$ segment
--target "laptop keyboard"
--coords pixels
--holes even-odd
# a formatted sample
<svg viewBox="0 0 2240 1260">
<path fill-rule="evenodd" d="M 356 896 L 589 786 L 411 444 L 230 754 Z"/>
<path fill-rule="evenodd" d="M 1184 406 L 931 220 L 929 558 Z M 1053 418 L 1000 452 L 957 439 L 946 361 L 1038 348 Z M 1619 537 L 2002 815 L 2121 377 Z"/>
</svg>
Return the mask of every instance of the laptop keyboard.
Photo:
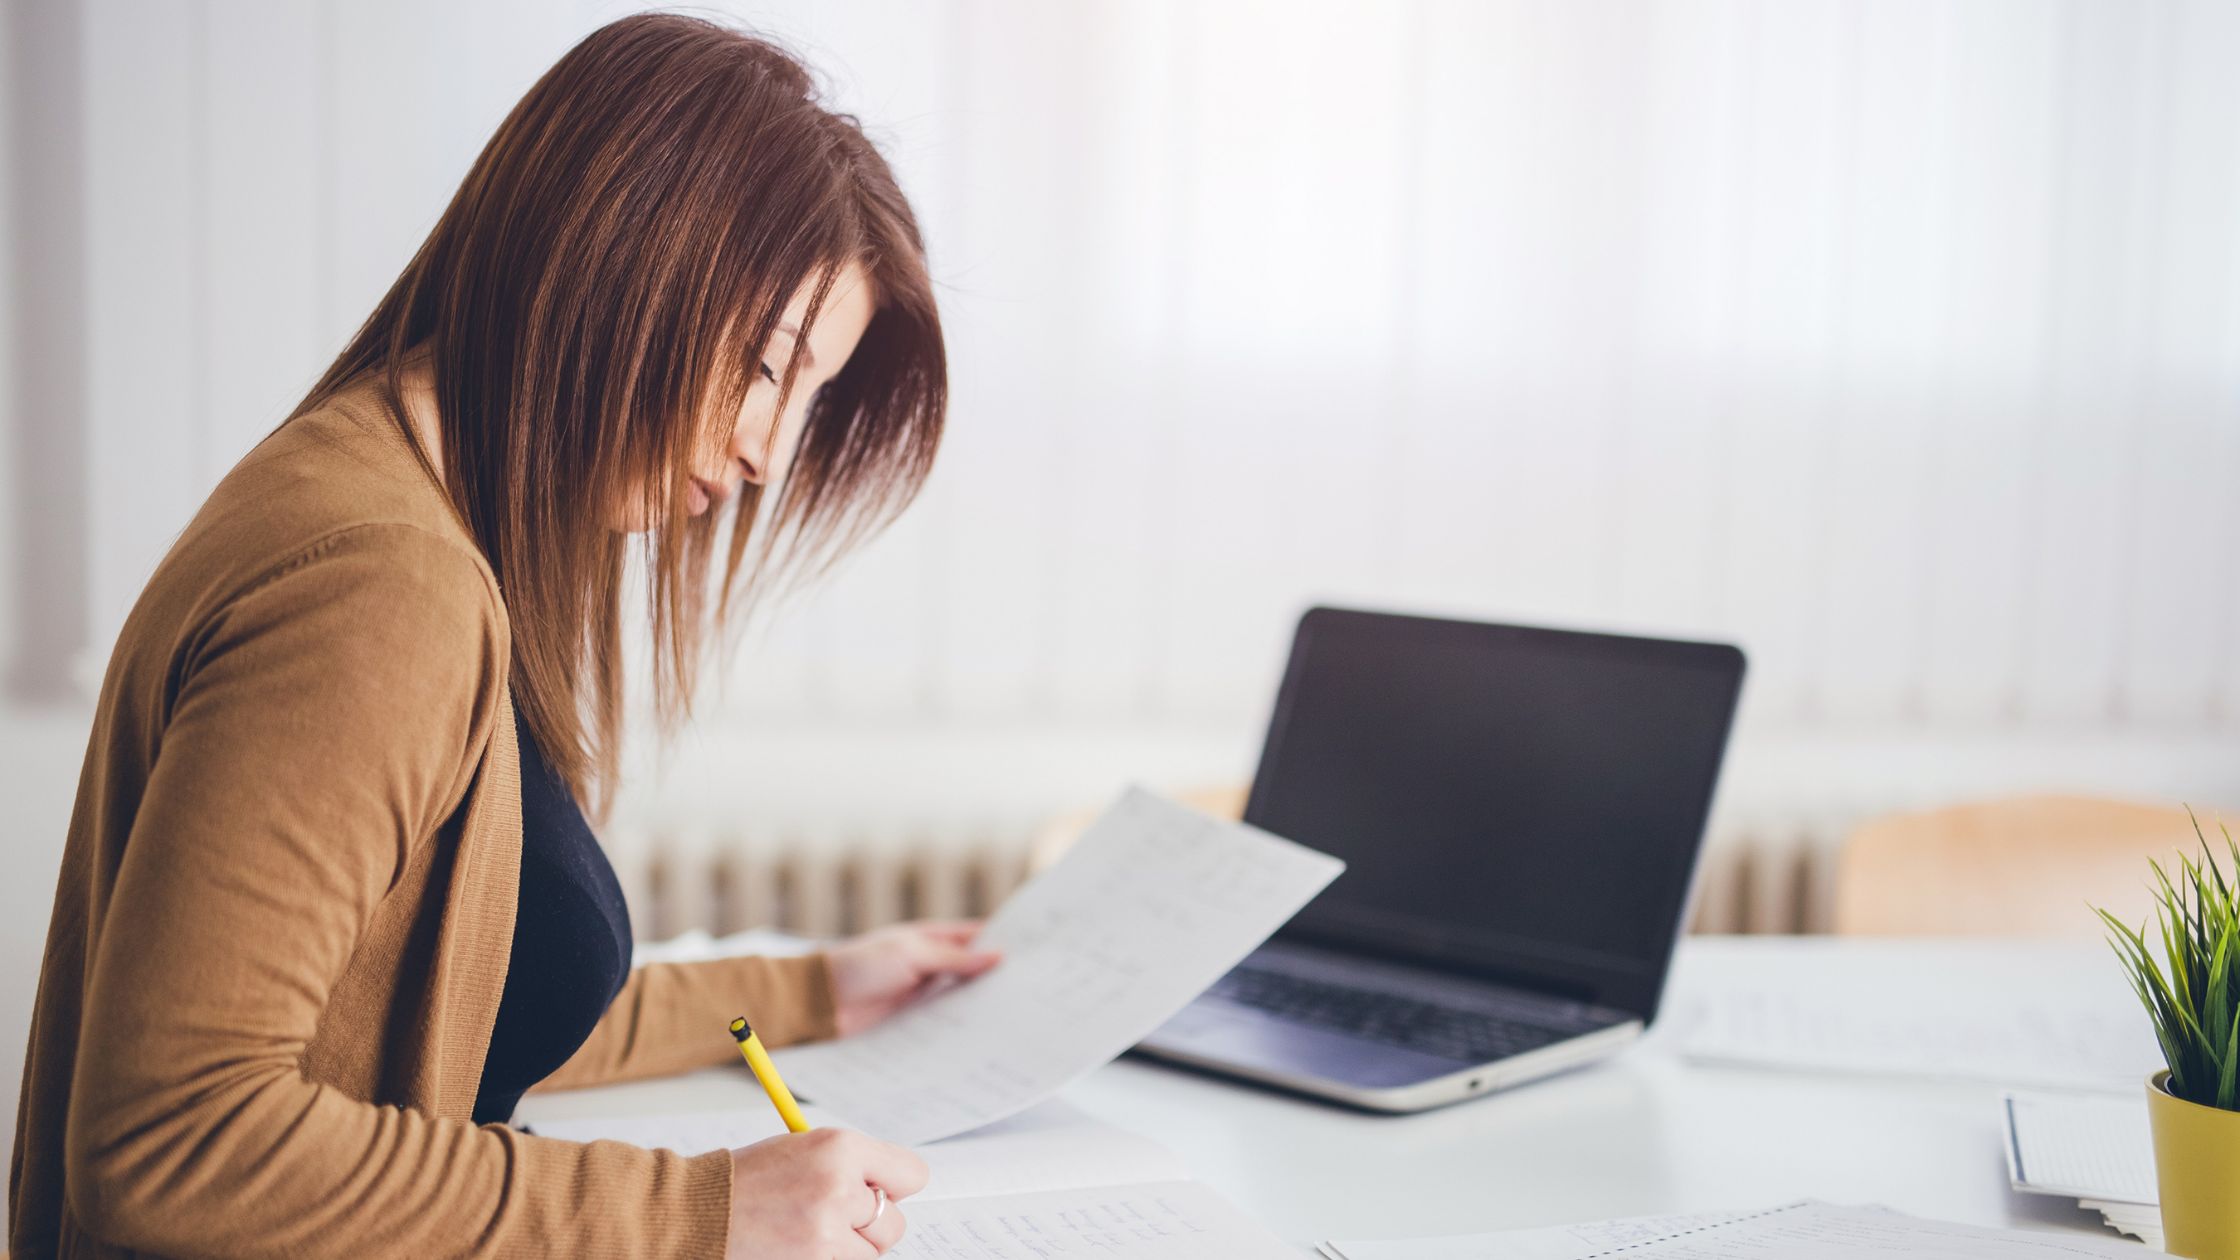
<svg viewBox="0 0 2240 1260">
<path fill-rule="evenodd" d="M 1274 971 L 1240 966 L 1214 985 L 1211 994 L 1291 1021 L 1462 1061 L 1491 1063 L 1580 1034 L 1584 1029 L 1553 1027 L 1479 1011 L 1464 1010 L 1374 990 L 1343 986 Z"/>
</svg>

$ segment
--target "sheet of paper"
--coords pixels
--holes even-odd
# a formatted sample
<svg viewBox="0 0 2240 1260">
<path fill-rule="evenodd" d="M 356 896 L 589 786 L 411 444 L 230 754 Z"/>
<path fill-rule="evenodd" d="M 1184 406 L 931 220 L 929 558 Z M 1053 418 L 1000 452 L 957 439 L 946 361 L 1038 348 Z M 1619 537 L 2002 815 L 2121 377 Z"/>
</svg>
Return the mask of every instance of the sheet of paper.
<svg viewBox="0 0 2240 1260">
<path fill-rule="evenodd" d="M 775 1060 L 794 1090 L 876 1136 L 914 1145 L 980 1127 L 1018 1112 L 1114 1058 L 1167 1020 L 1270 935 L 1340 872 L 1342 862 L 1241 824 L 1218 820 L 1132 788 L 1059 861 L 1009 898 L 988 921 L 981 939 L 1004 952 L 1003 963 L 976 981 L 937 994 L 857 1037 L 777 1051 Z"/>
<path fill-rule="evenodd" d="M 1667 1036 L 1691 1059 L 1802 1069 L 2135 1091 L 2161 1061 L 2151 1028 L 2106 949 L 2089 943 L 1910 941 L 1846 942 L 1755 955 L 1739 952 L 1711 980 L 1708 971 L 1676 974 Z"/>
<path fill-rule="evenodd" d="M 2067 1232 L 1998 1230 L 1916 1218 L 1884 1209 L 1802 1202 L 1764 1211 L 1679 1220 L 1676 1228 L 1661 1232 L 1652 1217 L 1604 1224 L 1623 1228 L 1594 1247 L 1563 1253 L 1549 1250 L 1555 1230 L 1532 1230 L 1444 1241 L 1467 1245 L 1467 1249 L 1423 1250 L 1440 1239 L 1371 1246 L 1384 1249 L 1357 1250 L 1362 1244 L 1332 1243 L 1344 1260 L 1648 1260 L 1944 1260 L 2143 1260 L 2151 1254 L 2137 1244 Z"/>
<path fill-rule="evenodd" d="M 784 1124 L 773 1107 L 759 1106 L 673 1114 L 622 1114 L 533 1121 L 528 1127 L 535 1135 L 579 1142 L 613 1140 L 651 1149 L 667 1149 L 688 1155 L 746 1146 L 785 1132 Z M 802 1108 L 813 1127 L 834 1127 L 836 1118 L 818 1113 L 813 1107 Z"/>
<path fill-rule="evenodd" d="M 1479 1260 L 1497 1255 L 1505 1260 L 1573 1260 L 1639 1242 L 1652 1241 L 1735 1218 L 1741 1213 L 1648 1216 L 1465 1236 L 1371 1241 L 1332 1241 L 1323 1248 L 1337 1260 Z"/>
<path fill-rule="evenodd" d="M 1094 1118 L 1061 1101 L 1053 1099 L 996 1124 L 915 1148 L 927 1162 L 932 1177 L 926 1190 L 910 1202 L 1187 1180 L 1190 1172 L 1181 1157 L 1156 1141 Z"/>
<path fill-rule="evenodd" d="M 1298 1260 L 1298 1253 L 1202 1184 L 1179 1182 L 1002 1197 L 905 1203 L 910 1225 L 904 1237 L 888 1255 L 896 1260 L 1051 1260 L 1055 1257 L 1144 1258 L 1148 1260 Z"/>
<path fill-rule="evenodd" d="M 749 955 L 776 957 L 799 955 L 819 948 L 819 941 L 770 929 L 750 929 L 720 937 L 713 936 L 704 929 L 694 928 L 664 940 L 637 944 L 633 954 L 633 966 L 661 963 L 693 962 Z"/>
<path fill-rule="evenodd" d="M 1808 1202 L 1756 1213 L 1625 1250 L 1626 1260 L 1878 1260 L 1905 1256 L 1911 1260 L 2140 1260 L 2148 1254 L 2138 1244 L 2077 1233 L 1993 1229 L 1912 1217 L 1887 1210 Z"/>
<path fill-rule="evenodd" d="M 2007 1126 L 2010 1175 L 2014 1188 L 2027 1192 L 2146 1205 L 2159 1203 L 2147 1106 L 2142 1094 L 2010 1091 L 2002 1099 Z"/>
<path fill-rule="evenodd" d="M 932 1179 L 913 1204 L 949 1198 L 1004 1195 L 1049 1190 L 1186 1179 L 1188 1172 L 1180 1157 L 1159 1143 L 1094 1118 L 1067 1103 L 1053 1099 L 1000 1123 L 916 1148 L 927 1163 Z M 574 1141 L 613 1140 L 689 1154 L 748 1145 L 785 1131 L 773 1108 L 765 1106 L 674 1115 L 620 1115 L 543 1121 L 534 1125 L 535 1134 Z M 803 1107 L 811 1124 L 824 1127 L 834 1120 L 814 1107 Z"/>
</svg>

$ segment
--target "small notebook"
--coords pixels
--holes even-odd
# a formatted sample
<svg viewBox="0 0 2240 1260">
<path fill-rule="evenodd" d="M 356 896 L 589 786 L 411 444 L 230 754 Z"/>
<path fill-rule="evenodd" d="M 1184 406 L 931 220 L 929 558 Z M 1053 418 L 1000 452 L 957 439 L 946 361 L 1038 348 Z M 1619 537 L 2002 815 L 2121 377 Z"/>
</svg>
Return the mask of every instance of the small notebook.
<svg viewBox="0 0 2240 1260">
<path fill-rule="evenodd" d="M 2082 1092 L 2011 1091 L 2001 1096 L 2011 1185 L 2018 1191 L 2078 1199 L 2081 1205 L 2099 1212 L 2112 1227 L 2158 1246 L 2161 1240 L 2159 1196 L 2146 1103 L 2138 1093 L 2109 1094 Z"/>
<path fill-rule="evenodd" d="M 1675 1218 L 1649 1218 L 1454 1238 L 1324 1244 L 1323 1254 L 1333 1260 L 1886 1260 L 2143 1260 L 2151 1254 L 2137 1244 L 2077 1233 L 1996 1229 L 1917 1218 L 1877 1207 L 1852 1207 L 1806 1200 L 1756 1212 Z"/>
<path fill-rule="evenodd" d="M 1295 1260 L 1298 1253 L 1204 1186 L 1189 1181 L 1181 1158 L 1152 1140 L 1095 1119 L 1064 1102 L 1052 1101 L 972 1132 L 917 1147 L 932 1176 L 925 1191 L 903 1202 L 909 1232 L 890 1256 L 931 1260 L 1036 1260 L 1074 1254 L 1166 1260 Z M 689 1154 L 748 1145 L 784 1132 L 774 1109 L 766 1106 L 674 1115 L 619 1115 L 542 1121 L 530 1127 L 536 1135 L 576 1141 L 615 1140 Z M 813 1125 L 831 1118 L 812 1106 L 803 1108 Z"/>
</svg>

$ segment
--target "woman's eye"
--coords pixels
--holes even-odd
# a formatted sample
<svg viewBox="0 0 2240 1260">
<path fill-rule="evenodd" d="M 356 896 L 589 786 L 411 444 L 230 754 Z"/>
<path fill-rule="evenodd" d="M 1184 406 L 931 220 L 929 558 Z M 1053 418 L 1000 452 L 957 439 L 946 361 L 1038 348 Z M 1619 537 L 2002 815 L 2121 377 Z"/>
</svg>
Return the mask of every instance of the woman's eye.
<svg viewBox="0 0 2240 1260">
<path fill-rule="evenodd" d="M 769 364 L 766 361 L 759 364 L 759 369 L 761 374 L 769 381 L 773 384 L 777 384 L 779 379 Z"/>
</svg>

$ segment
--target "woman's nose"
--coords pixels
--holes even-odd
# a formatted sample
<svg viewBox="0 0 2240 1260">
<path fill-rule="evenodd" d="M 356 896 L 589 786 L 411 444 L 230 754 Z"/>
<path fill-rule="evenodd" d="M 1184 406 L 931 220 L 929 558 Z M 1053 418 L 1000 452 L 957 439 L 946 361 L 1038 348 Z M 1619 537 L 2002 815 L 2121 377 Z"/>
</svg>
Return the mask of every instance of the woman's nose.
<svg viewBox="0 0 2240 1260">
<path fill-rule="evenodd" d="M 731 452 L 733 461 L 740 469 L 746 481 L 758 485 L 763 484 L 767 466 L 766 453 L 769 431 L 750 426 L 742 425 L 734 441 Z"/>
</svg>

